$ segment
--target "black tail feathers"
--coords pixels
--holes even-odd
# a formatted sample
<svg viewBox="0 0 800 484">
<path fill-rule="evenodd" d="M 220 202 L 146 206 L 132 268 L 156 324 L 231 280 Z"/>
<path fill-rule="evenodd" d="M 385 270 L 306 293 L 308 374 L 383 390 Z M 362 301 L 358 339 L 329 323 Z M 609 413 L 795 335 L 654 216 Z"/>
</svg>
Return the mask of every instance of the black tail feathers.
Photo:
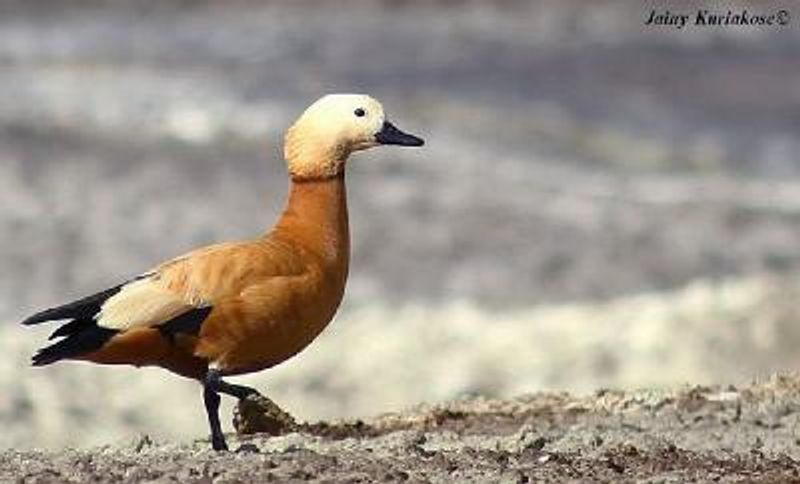
<svg viewBox="0 0 800 484">
<path fill-rule="evenodd" d="M 41 349 L 32 357 L 32 366 L 41 366 L 53 363 L 59 360 L 73 358 L 100 349 L 109 339 L 115 335 L 118 331 L 113 329 L 103 328 L 93 324 L 93 325 L 80 330 L 51 345 Z"/>
<path fill-rule="evenodd" d="M 101 327 L 96 324 L 95 317 L 106 300 L 119 292 L 123 284 L 109 289 L 65 305 L 45 310 L 26 319 L 22 324 L 27 325 L 39 324 L 50 321 L 68 320 L 50 335 L 49 339 L 64 338 L 51 345 L 41 349 L 33 356 L 32 363 L 35 367 L 50 364 L 62 359 L 73 358 L 99 349 L 119 331 Z"/>
</svg>

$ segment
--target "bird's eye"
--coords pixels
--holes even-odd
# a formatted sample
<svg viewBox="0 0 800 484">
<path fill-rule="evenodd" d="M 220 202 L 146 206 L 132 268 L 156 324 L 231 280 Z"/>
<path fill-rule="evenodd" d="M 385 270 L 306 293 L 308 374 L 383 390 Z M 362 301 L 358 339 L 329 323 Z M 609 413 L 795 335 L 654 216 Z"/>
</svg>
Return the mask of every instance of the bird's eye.
<svg viewBox="0 0 800 484">
<path fill-rule="evenodd" d="M 354 112 L 355 116 L 360 117 L 362 117 L 366 115 L 366 111 L 362 108 L 356 108 Z"/>
</svg>

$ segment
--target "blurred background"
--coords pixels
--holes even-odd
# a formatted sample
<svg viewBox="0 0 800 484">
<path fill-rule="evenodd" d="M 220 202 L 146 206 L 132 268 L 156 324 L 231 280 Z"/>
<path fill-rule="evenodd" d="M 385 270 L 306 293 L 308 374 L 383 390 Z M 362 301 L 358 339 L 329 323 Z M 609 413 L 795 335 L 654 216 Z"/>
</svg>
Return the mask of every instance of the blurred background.
<svg viewBox="0 0 800 484">
<path fill-rule="evenodd" d="M 260 389 L 302 420 L 360 417 L 471 395 L 508 396 L 539 390 L 592 391 L 599 388 L 747 381 L 800 365 L 800 157 L 800 9 L 793 2 L 713 2 L 714 9 L 772 13 L 784 8 L 793 16 L 785 27 L 660 28 L 643 25 L 652 9 L 695 12 L 704 2 L 508 1 L 157 2 L 105 1 L 0 2 L 0 323 L 0 446 L 31 447 L 115 443 L 147 433 L 158 439 L 203 438 L 207 432 L 199 385 L 160 371 L 70 363 L 32 370 L 27 361 L 52 328 L 21 329 L 17 322 L 34 311 L 102 289 L 199 245 L 257 235 L 272 223 L 283 205 L 287 184 L 281 150 L 283 131 L 308 104 L 327 92 L 367 92 L 382 100 L 395 124 L 428 140 L 423 150 L 384 149 L 354 156 L 348 170 L 354 259 L 346 299 L 337 319 L 305 353 L 273 370 L 237 379 Z"/>
</svg>

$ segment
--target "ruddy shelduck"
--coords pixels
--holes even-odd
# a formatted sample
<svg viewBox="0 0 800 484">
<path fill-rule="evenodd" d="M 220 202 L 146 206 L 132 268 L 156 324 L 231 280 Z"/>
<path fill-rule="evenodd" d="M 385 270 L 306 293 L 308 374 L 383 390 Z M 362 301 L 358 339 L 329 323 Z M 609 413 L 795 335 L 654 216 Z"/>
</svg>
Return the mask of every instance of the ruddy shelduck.
<svg viewBox="0 0 800 484">
<path fill-rule="evenodd" d="M 345 166 L 350 153 L 381 145 L 421 146 L 424 140 L 399 130 L 386 119 L 381 104 L 367 95 L 335 94 L 322 97 L 308 108 L 287 132 L 284 151 L 290 179 L 288 202 L 274 227 L 262 236 L 248 241 L 224 243 L 198 249 L 166 262 L 126 282 L 88 297 L 37 313 L 23 322 L 26 326 L 55 320 L 64 323 L 49 337 L 58 341 L 38 351 L 31 360 L 36 367 L 64 360 L 83 360 L 104 364 L 155 365 L 201 382 L 214 450 L 227 450 L 219 419 L 220 392 L 242 400 L 258 392 L 251 388 L 226 382 L 222 377 L 259 371 L 283 362 L 308 346 L 333 318 L 343 296 L 349 265 L 349 235 L 345 185 Z"/>
</svg>

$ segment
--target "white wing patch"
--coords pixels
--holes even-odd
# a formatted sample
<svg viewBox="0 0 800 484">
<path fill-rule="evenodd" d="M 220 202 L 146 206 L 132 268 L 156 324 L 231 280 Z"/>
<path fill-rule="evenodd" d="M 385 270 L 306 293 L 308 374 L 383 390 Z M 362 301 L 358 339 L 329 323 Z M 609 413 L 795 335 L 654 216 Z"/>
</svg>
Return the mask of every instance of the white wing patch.
<svg viewBox="0 0 800 484">
<path fill-rule="evenodd" d="M 162 287 L 149 278 L 135 280 L 123 287 L 118 293 L 107 300 L 103 305 L 99 313 L 95 316 L 98 326 L 110 329 L 125 330 L 137 327 L 156 326 L 164 323 L 190 309 L 196 307 L 172 292 Z"/>
</svg>

